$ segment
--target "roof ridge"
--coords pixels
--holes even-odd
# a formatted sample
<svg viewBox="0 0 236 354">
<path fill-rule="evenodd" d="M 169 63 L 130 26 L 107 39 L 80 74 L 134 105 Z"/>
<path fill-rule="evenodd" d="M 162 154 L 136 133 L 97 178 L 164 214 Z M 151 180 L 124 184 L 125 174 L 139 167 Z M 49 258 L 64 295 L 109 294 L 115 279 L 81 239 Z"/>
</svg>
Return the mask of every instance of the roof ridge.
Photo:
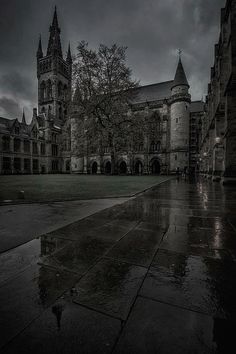
<svg viewBox="0 0 236 354">
<path fill-rule="evenodd" d="M 169 81 L 165 81 L 151 84 L 143 85 L 137 87 L 137 89 L 145 87 L 153 86 L 158 85 L 169 83 L 173 82 L 175 80 L 167 80 Z"/>
</svg>

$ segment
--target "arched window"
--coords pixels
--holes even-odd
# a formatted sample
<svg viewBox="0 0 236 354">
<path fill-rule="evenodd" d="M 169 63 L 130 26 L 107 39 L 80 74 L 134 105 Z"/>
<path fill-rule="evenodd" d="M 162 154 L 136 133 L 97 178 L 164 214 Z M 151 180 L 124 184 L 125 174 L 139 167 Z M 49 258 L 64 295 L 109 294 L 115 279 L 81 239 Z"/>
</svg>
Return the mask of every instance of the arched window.
<svg viewBox="0 0 236 354">
<path fill-rule="evenodd" d="M 156 141 L 152 141 L 150 147 L 150 151 L 154 152 L 155 151 L 159 151 L 160 149 L 160 141 L 154 142 Z"/>
<path fill-rule="evenodd" d="M 63 108 L 59 107 L 59 119 L 62 119 L 62 109 Z"/>
<path fill-rule="evenodd" d="M 50 78 L 47 82 L 47 98 L 50 99 L 52 98 L 52 84 Z"/>
<path fill-rule="evenodd" d="M 3 136 L 2 141 L 3 151 L 9 151 L 10 149 L 10 137 L 8 136 Z"/>
<path fill-rule="evenodd" d="M 153 151 L 155 150 L 155 145 L 154 141 L 152 141 L 150 146 L 150 150 Z"/>
<path fill-rule="evenodd" d="M 58 84 L 58 96 L 59 98 L 62 97 L 63 93 L 63 86 L 61 80 Z"/>
<path fill-rule="evenodd" d="M 64 85 L 63 92 L 64 99 L 66 102 L 67 98 L 67 87 L 68 86 Z"/>
<path fill-rule="evenodd" d="M 41 100 L 45 100 L 46 96 L 46 86 L 44 81 L 42 81 L 42 83 L 40 85 L 40 96 Z"/>
</svg>

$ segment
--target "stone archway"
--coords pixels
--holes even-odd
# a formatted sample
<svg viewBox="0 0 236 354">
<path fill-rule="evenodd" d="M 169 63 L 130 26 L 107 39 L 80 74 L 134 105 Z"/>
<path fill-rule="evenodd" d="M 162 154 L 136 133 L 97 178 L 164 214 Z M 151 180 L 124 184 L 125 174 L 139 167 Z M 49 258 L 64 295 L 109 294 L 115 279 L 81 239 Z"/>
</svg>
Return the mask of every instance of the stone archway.
<svg viewBox="0 0 236 354">
<path fill-rule="evenodd" d="M 105 174 L 111 174 L 111 162 L 109 161 L 108 160 L 105 164 L 104 170 Z"/>
<path fill-rule="evenodd" d="M 91 170 L 92 174 L 96 174 L 97 172 L 98 166 L 96 161 L 95 160 L 92 164 L 92 169 Z"/>
<path fill-rule="evenodd" d="M 136 175 L 141 175 L 143 172 L 143 165 L 141 161 L 139 160 L 138 160 L 135 162 L 134 171 Z"/>
<path fill-rule="evenodd" d="M 158 159 L 153 159 L 150 164 L 150 166 L 151 174 L 155 175 L 159 175 L 161 170 L 160 163 Z"/>
<path fill-rule="evenodd" d="M 119 174 L 126 174 L 127 172 L 127 165 L 125 161 L 121 161 L 119 165 Z"/>
</svg>

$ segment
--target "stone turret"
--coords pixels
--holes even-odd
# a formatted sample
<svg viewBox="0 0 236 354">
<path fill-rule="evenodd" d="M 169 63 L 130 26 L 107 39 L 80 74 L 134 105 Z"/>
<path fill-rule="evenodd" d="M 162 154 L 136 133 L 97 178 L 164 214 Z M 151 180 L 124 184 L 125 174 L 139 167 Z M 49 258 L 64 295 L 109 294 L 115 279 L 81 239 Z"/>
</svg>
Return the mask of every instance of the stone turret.
<svg viewBox="0 0 236 354">
<path fill-rule="evenodd" d="M 183 171 L 189 167 L 189 136 L 190 116 L 190 112 L 189 108 L 191 101 L 191 97 L 188 91 L 189 90 L 189 86 L 182 63 L 180 56 L 174 80 L 171 88 L 170 109 L 170 170 L 173 174 L 176 170 Z"/>
</svg>

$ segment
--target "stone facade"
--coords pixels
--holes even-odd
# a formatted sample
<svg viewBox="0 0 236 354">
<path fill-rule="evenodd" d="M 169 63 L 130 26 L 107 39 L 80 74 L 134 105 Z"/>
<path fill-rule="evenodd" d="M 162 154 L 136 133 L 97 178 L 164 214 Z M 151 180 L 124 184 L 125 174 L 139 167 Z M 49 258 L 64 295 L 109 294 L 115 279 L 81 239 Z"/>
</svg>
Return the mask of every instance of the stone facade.
<svg viewBox="0 0 236 354">
<path fill-rule="evenodd" d="M 37 56 L 38 98 L 38 110 L 34 109 L 33 116 L 30 124 L 26 124 L 25 116 L 23 115 L 21 123 L 18 119 L 8 120 L 10 119 L 0 118 L 0 159 L 1 157 L 0 170 L 0 174 L 17 174 L 70 172 L 70 121 L 68 118 L 68 110 L 71 99 L 72 62 L 70 48 L 68 48 L 67 59 L 63 59 L 60 40 L 60 29 L 58 25 L 56 9 L 55 11 L 52 24 L 50 27 L 50 34 L 47 51 L 44 57 L 40 38 L 39 42 Z"/>
<path fill-rule="evenodd" d="M 196 155 L 197 136 L 193 137 L 190 145 L 190 133 L 193 129 L 191 123 L 193 114 L 195 118 L 200 117 L 204 109 L 204 105 L 202 101 L 195 102 L 191 102 L 191 97 L 189 93 L 189 86 L 182 63 L 180 58 L 174 80 L 140 87 L 137 90 L 135 97 L 132 102 L 132 113 L 135 119 L 139 119 L 140 114 L 144 117 L 147 123 L 146 127 L 141 130 L 139 138 L 133 137 L 128 146 L 115 155 L 115 167 L 116 173 L 123 174 L 172 174 L 179 170 L 180 173 L 184 171 L 189 171 L 190 156 Z M 111 170 L 111 152 L 108 147 L 105 147 L 98 143 L 94 148 L 86 137 L 86 130 L 80 117 L 79 108 L 74 110 L 71 115 L 71 171 L 74 173 L 105 173 L 109 174 Z M 191 172 L 195 173 L 195 167 Z M 198 106 L 196 110 L 196 102 Z"/>
<path fill-rule="evenodd" d="M 215 181 L 222 181 L 223 184 L 227 183 L 236 182 L 236 60 L 236 0 L 227 0 L 226 5 L 221 11 L 221 29 L 218 43 L 215 46 L 215 58 L 213 67 L 211 69 L 211 80 L 208 86 L 208 94 L 206 100 L 206 115 L 200 130 L 201 137 L 200 146 L 200 169 L 203 174 L 209 178 L 211 178 Z"/>
</svg>

